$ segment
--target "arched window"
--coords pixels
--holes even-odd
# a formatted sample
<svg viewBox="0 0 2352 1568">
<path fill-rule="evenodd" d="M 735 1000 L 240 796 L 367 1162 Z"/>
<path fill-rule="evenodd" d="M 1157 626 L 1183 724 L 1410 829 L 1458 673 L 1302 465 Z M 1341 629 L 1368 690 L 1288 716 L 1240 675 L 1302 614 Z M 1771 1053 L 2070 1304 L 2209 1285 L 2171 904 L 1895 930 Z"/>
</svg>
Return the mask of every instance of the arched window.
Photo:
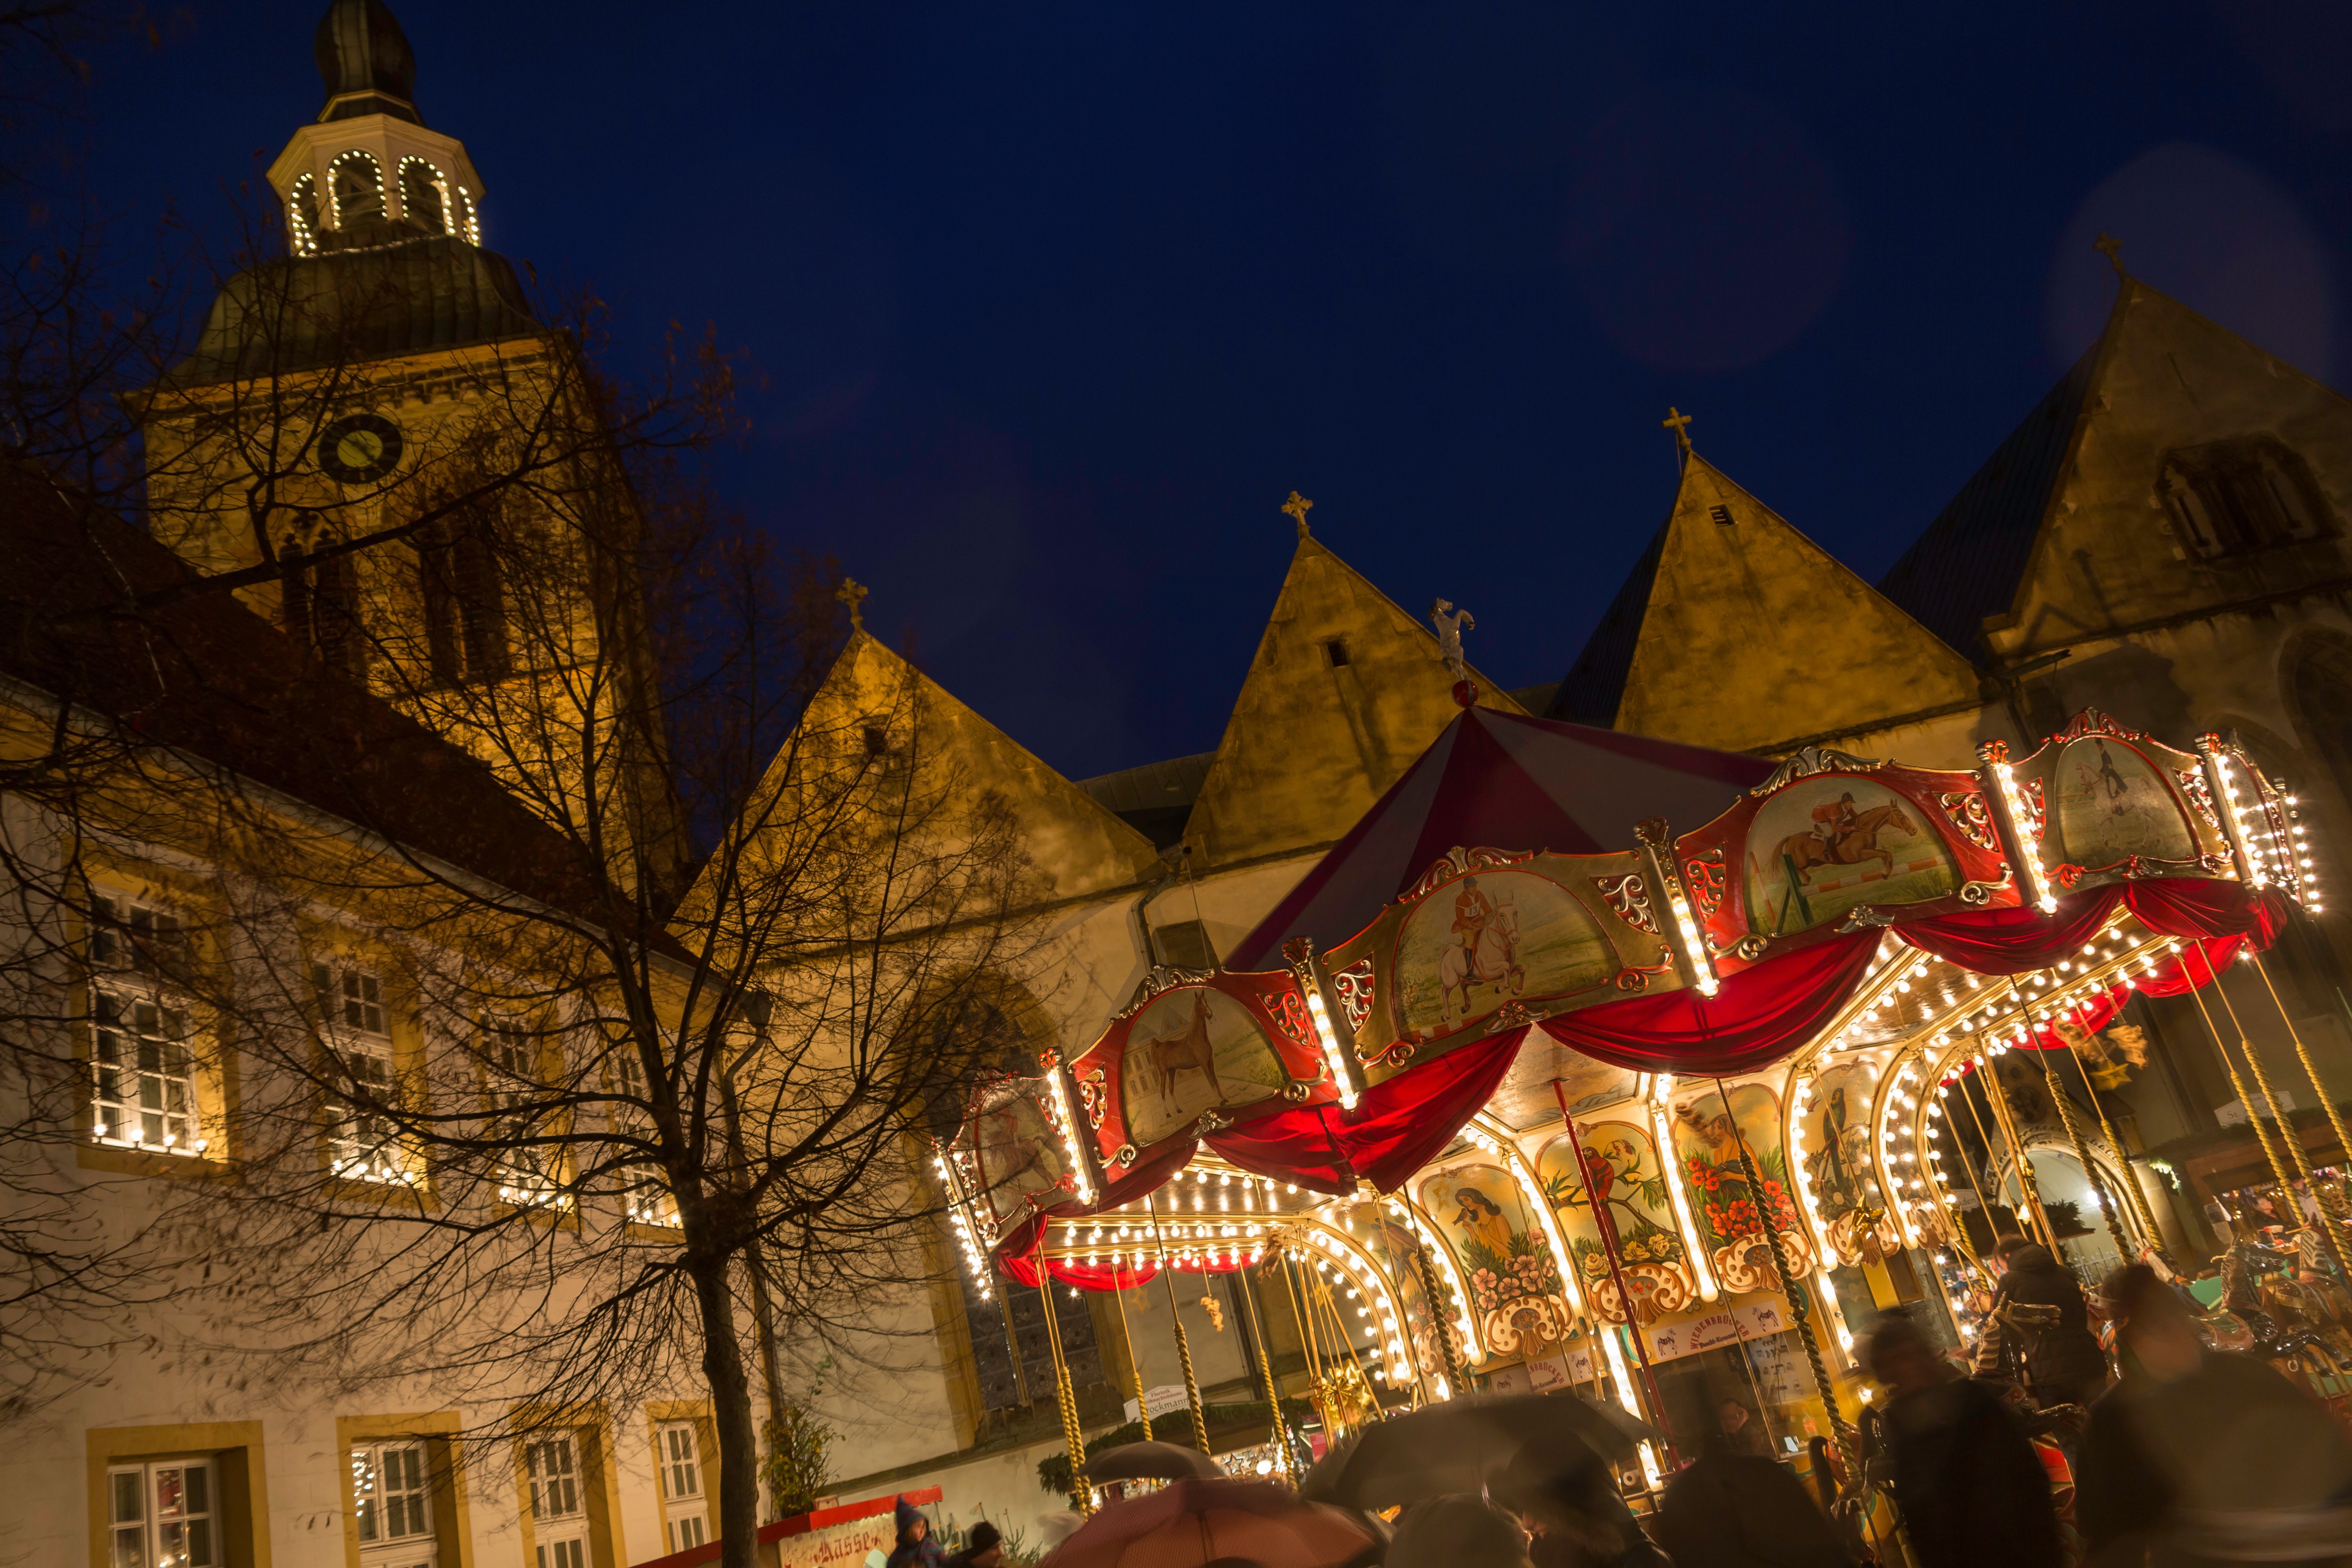
<svg viewBox="0 0 2352 1568">
<path fill-rule="evenodd" d="M 467 243 L 478 246 L 481 242 L 480 226 L 477 204 L 470 193 L 464 186 L 458 186 L 457 190 L 460 235 Z"/>
<path fill-rule="evenodd" d="M 318 551 L 335 536 L 314 514 L 304 514 L 280 543 L 282 626 L 289 637 L 313 652 L 325 666 L 357 678 L 365 674 L 366 655 L 354 562 L 349 553 L 321 557 Z"/>
<path fill-rule="evenodd" d="M 2332 535 L 2336 530 L 2326 502 L 2303 458 L 2274 438 L 2260 436 L 2177 449 L 2166 458 L 2159 488 L 2171 514 L 2180 542 L 2189 553 L 2203 559 L 2237 555 Z"/>
<path fill-rule="evenodd" d="M 320 221 L 317 183 L 313 175 L 306 172 L 295 183 L 289 196 L 289 217 L 290 247 L 297 255 L 311 255 L 317 252 Z"/>
<path fill-rule="evenodd" d="M 429 235 L 439 236 L 448 233 L 445 182 L 439 171 L 426 161 L 414 156 L 403 159 L 399 171 L 403 218 Z"/>
<path fill-rule="evenodd" d="M 511 668 L 499 551 L 498 508 L 495 500 L 472 505 L 436 521 L 418 535 L 419 565 L 428 658 L 435 681 L 446 685 L 502 679 Z"/>
<path fill-rule="evenodd" d="M 341 230 L 364 221 L 381 221 L 386 216 L 382 169 L 373 154 L 354 148 L 337 156 L 329 168 L 334 226 Z"/>
</svg>

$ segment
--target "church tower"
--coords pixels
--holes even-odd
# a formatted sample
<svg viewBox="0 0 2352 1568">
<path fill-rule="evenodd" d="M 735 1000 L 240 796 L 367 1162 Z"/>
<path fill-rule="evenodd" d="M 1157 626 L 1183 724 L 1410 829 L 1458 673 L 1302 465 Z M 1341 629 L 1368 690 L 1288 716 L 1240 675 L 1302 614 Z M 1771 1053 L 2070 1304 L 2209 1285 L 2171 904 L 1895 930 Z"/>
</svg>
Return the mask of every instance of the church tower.
<svg viewBox="0 0 2352 1568">
<path fill-rule="evenodd" d="M 645 855 L 673 837 L 658 801 L 663 747 L 645 626 L 645 592 L 633 574 L 643 519 L 574 335 L 541 319 L 506 259 L 483 247 L 483 182 L 460 140 L 427 127 L 416 102 L 415 52 L 383 0 L 332 0 L 312 39 L 325 95 L 315 119 L 296 131 L 268 173 L 281 215 L 285 253 L 224 279 L 192 352 L 143 395 L 151 530 L 199 571 L 216 575 L 314 659 L 473 752 L 544 815 L 575 827 L 593 811 L 599 838 Z M 625 776 L 585 777 L 583 758 L 605 759 Z"/>
</svg>

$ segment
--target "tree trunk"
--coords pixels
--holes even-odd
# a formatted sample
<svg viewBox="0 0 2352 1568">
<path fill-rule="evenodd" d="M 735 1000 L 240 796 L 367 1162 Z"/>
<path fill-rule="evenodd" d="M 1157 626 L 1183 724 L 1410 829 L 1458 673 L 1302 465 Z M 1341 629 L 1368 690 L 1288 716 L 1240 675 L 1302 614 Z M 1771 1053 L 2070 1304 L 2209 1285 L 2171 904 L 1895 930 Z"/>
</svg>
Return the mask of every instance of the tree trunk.
<svg viewBox="0 0 2352 1568">
<path fill-rule="evenodd" d="M 703 1326 L 703 1368 L 708 1384 L 719 1450 L 719 1528 L 723 1568 L 754 1568 L 757 1559 L 757 1443 L 749 1381 L 737 1333 L 725 1259 L 712 1259 L 691 1268 Z"/>
</svg>

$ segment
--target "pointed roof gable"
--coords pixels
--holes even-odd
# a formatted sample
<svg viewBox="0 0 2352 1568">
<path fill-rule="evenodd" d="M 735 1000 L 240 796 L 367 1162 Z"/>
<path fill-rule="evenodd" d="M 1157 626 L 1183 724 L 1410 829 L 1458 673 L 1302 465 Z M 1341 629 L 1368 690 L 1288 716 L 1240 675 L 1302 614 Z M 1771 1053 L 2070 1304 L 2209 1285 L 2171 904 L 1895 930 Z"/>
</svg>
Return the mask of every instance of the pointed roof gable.
<svg viewBox="0 0 2352 1568">
<path fill-rule="evenodd" d="M 2077 432 L 2105 333 L 2023 418 L 1880 581 L 1879 589 L 1887 598 L 1973 661 L 1984 662 L 1983 621 L 2011 609 L 2033 544 Z"/>
<path fill-rule="evenodd" d="M 1460 711 L 1434 634 L 1310 535 L 1300 541 L 1186 829 L 1214 866 L 1330 845 L 1347 832 Z M 1506 712 L 1523 712 L 1516 702 L 1474 669 L 1485 702 Z"/>
<path fill-rule="evenodd" d="M 1969 663 L 1861 578 L 1694 452 L 1687 458 L 1673 510 L 1639 568 L 1585 651 L 1576 700 L 1591 722 L 1717 750 L 1771 752 L 1884 725 L 1892 720 L 1971 705 L 1978 700 L 1978 679 Z M 1612 711 L 1607 711 L 1609 678 L 1622 656 L 1623 674 Z M 1630 637 L 1630 654 L 1616 650 Z"/>
<path fill-rule="evenodd" d="M 1669 528 L 1662 523 L 1607 609 L 1577 659 L 1553 695 L 1544 716 L 1551 720 L 1605 728 L 1612 723 L 1622 695 Z"/>
<path fill-rule="evenodd" d="M 944 762 L 959 770 L 956 791 L 968 805 L 992 790 L 1015 805 L 1026 836 L 1025 851 L 1051 883 L 1048 896 L 1066 900 L 1130 887 L 1161 868 L 1150 841 L 868 633 L 857 629 L 852 636 L 802 717 L 796 736 L 856 736 L 871 715 L 903 715 L 911 709 L 921 730 L 919 752 L 928 766 Z M 790 740 L 772 767 L 768 787 L 782 787 L 779 774 L 796 754 Z"/>
</svg>

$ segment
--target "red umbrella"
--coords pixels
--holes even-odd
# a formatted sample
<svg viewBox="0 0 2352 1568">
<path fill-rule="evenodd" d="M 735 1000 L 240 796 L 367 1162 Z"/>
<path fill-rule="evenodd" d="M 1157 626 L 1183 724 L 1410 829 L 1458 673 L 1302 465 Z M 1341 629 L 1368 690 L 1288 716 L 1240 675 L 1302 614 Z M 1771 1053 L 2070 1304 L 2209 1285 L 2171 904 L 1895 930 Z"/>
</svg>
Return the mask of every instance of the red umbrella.
<svg viewBox="0 0 2352 1568">
<path fill-rule="evenodd" d="M 1378 1539 L 1368 1526 L 1339 1509 L 1300 1500 L 1290 1489 L 1257 1480 L 1204 1479 L 1180 1480 L 1150 1496 L 1110 1504 L 1092 1518 L 1045 1560 L 1053 1568 L 1199 1568 L 1219 1558 L 1237 1557 L 1287 1568 L 1334 1568 L 1364 1553 Z"/>
</svg>

